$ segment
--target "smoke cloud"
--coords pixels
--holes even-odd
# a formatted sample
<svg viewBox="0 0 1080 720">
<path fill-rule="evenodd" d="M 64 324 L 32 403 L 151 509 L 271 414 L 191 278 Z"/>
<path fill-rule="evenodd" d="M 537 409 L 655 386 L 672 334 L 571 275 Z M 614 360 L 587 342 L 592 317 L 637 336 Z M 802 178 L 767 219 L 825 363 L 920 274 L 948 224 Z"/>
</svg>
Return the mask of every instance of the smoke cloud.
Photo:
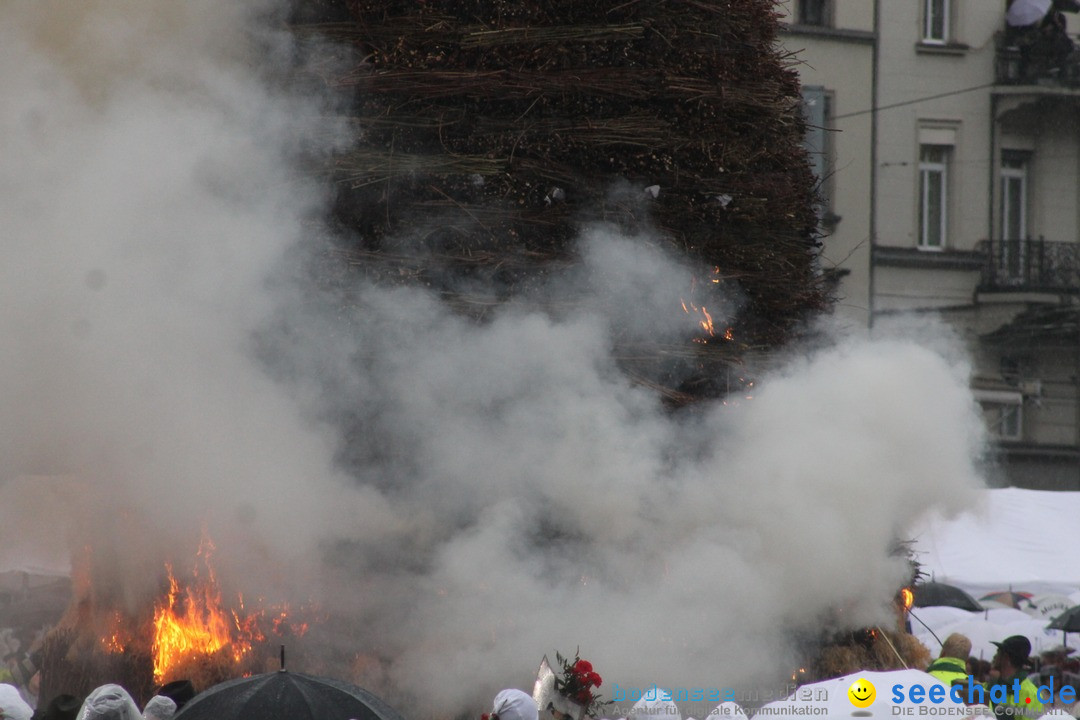
<svg viewBox="0 0 1080 720">
<path fill-rule="evenodd" d="M 905 336 L 838 340 L 762 373 L 752 395 L 675 414 L 621 373 L 612 354 L 614 338 L 690 339 L 698 329 L 679 304 L 694 276 L 706 273 L 660 253 L 646 237 L 623 237 L 601 226 L 583 232 L 580 267 L 554 278 L 531 303 L 509 303 L 482 323 L 466 320 L 422 288 L 382 288 L 356 280 L 342 294 L 317 291 L 303 280 L 317 246 L 326 192 L 298 169 L 297 152 L 317 139 L 318 101 L 288 93 L 268 78 L 288 50 L 271 3 L 15 0 L 0 4 L 0 243 L 0 453 L 3 476 L 66 475 L 78 486 L 58 516 L 19 530 L 19 548 L 63 538 L 72 549 L 88 545 L 132 606 L 157 589 L 163 561 L 191 553 L 204 527 L 216 543 L 220 575 L 236 589 L 322 603 L 340 631 L 336 655 L 360 660 L 321 669 L 382 691 L 408 716 L 481 712 L 499 687 L 529 687 L 541 655 L 582 650 L 608 680 L 624 685 L 733 686 L 790 671 L 786 635 L 840 606 L 853 623 L 889 621 L 888 604 L 907 571 L 888 549 L 926 508 L 960 509 L 980 480 L 975 466 L 984 441 L 961 354 Z M 719 324 L 738 300 L 731 297 L 711 310 Z"/>
</svg>

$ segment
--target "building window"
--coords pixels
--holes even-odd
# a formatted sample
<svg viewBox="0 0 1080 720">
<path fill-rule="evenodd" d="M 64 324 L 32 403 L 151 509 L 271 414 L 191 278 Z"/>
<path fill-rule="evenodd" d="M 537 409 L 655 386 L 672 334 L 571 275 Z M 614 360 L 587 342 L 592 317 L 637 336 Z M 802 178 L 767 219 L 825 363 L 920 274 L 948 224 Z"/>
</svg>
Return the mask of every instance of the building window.
<svg viewBox="0 0 1080 720">
<path fill-rule="evenodd" d="M 951 0 L 923 0 L 924 17 L 923 42 L 935 44 L 944 44 L 949 40 Z"/>
<path fill-rule="evenodd" d="M 807 25 L 827 27 L 831 26 L 831 4 L 832 0 L 799 0 L 798 7 L 798 20 L 800 24 Z"/>
<path fill-rule="evenodd" d="M 1022 439 L 1022 419 L 1023 397 L 1020 392 L 1004 391 L 992 391 L 976 390 L 975 394 L 980 404 L 987 427 L 991 435 L 1000 440 L 1017 441 Z"/>
<path fill-rule="evenodd" d="M 806 120 L 806 133 L 803 144 L 816 180 L 819 201 L 818 216 L 823 219 L 832 215 L 832 191 L 831 184 L 832 166 L 832 132 L 828 130 L 832 109 L 832 93 L 821 86 L 804 86 L 802 91 L 804 116 Z"/>
<path fill-rule="evenodd" d="M 1000 440 L 1019 440 L 1021 436 L 1021 411 L 1022 405 L 1007 403 L 987 403 L 982 406 L 992 434 Z"/>
<path fill-rule="evenodd" d="M 948 182 L 948 161 L 952 147 L 945 145 L 932 145 L 922 144 L 920 148 L 919 179 L 919 233 L 918 244 L 921 249 L 936 250 L 944 249 L 946 245 Z"/>
<path fill-rule="evenodd" d="M 1002 152 L 1000 179 L 1001 249 L 999 260 L 999 268 L 1003 279 L 1022 283 L 1025 274 L 1027 237 L 1028 153 L 1008 150 Z"/>
</svg>

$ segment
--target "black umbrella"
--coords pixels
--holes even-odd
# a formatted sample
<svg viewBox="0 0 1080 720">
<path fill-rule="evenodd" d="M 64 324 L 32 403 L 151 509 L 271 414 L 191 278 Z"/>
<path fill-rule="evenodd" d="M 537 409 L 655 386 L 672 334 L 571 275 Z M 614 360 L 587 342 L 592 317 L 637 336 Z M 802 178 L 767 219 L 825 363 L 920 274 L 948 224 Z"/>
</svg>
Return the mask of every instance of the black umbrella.
<svg viewBox="0 0 1080 720">
<path fill-rule="evenodd" d="M 1067 610 L 1054 618 L 1046 627 L 1049 629 L 1061 630 L 1065 632 L 1080 632 L 1080 604 Z"/>
<path fill-rule="evenodd" d="M 977 612 L 983 610 L 982 606 L 969 594 L 960 588 L 948 584 L 932 581 L 912 586 L 913 605 L 917 607 L 946 606 Z"/>
<path fill-rule="evenodd" d="M 401 720 L 401 716 L 380 699 L 363 689 L 335 679 L 290 672 L 281 671 L 228 681 L 214 686 L 197 695 L 174 716 L 174 720 Z"/>
<path fill-rule="evenodd" d="M 1064 644 L 1067 648 L 1068 642 L 1068 633 L 1073 632 L 1080 632 L 1080 604 L 1067 610 L 1054 618 L 1047 626 L 1048 629 L 1063 630 Z"/>
</svg>

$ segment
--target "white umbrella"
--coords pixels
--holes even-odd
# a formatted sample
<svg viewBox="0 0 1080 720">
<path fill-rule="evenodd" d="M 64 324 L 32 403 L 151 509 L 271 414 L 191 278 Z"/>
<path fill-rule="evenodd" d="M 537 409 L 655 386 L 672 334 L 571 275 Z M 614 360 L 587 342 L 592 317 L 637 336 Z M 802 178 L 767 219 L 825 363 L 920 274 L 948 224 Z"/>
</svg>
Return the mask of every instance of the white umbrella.
<svg viewBox="0 0 1080 720">
<path fill-rule="evenodd" d="M 1037 654 L 1044 649 L 1063 642 L 1063 632 L 1046 630 L 1046 621 L 1032 618 L 1022 621 L 997 622 L 980 618 L 956 622 L 935 629 L 935 633 L 942 641 L 953 632 L 961 633 L 970 639 L 972 644 L 971 656 L 989 661 L 997 651 L 992 642 L 999 642 L 1010 636 L 1017 635 L 1025 636 L 1031 641 L 1033 654 Z M 941 647 L 928 632 L 914 632 L 916 638 L 934 652 Z"/>
<path fill-rule="evenodd" d="M 968 636 L 973 642 L 972 656 L 988 658 L 992 657 L 994 648 L 989 644 L 991 640 L 999 640 L 1012 634 L 1025 634 L 1021 632 L 1009 632 L 1006 626 L 1022 623 L 1025 630 L 1030 628 L 1032 621 L 1031 616 L 1016 608 L 990 608 L 981 612 L 966 611 L 953 608 L 924 608 L 919 610 L 916 622 L 911 623 L 913 635 L 918 639 L 935 655 L 943 642 L 951 632 L 960 632 Z"/>
<path fill-rule="evenodd" d="M 991 608 L 984 612 L 984 618 L 990 622 L 1002 625 L 1007 625 L 1019 623 L 1030 623 L 1032 616 L 1023 610 L 1018 609 L 1011 607 L 1003 607 L 1001 608 Z"/>
<path fill-rule="evenodd" d="M 1007 10 L 1006 17 L 1007 24 L 1014 27 L 1020 27 L 1036 23 L 1044 17 L 1051 7 L 1053 0 L 1014 0 Z"/>
<path fill-rule="evenodd" d="M 725 701 L 716 707 L 710 714 L 706 716 L 706 720 L 746 720 L 747 716 L 740 705 L 732 701 Z"/>
<path fill-rule="evenodd" d="M 921 707 L 924 712 L 930 707 L 941 709 L 937 717 L 956 717 L 965 712 L 965 706 L 952 700 L 948 695 L 948 688 L 936 678 L 920 670 L 898 670 L 894 671 L 870 671 L 855 673 L 838 678 L 801 686 L 790 698 L 766 704 L 755 716 L 762 718 L 785 718 L 802 720 L 808 716 L 893 718 L 907 714 L 895 708 L 912 708 L 911 715 L 917 716 Z M 856 707 L 849 698 L 848 691 L 854 683 L 860 679 L 871 682 L 875 690 L 874 700 L 865 708 Z M 942 686 L 945 694 L 941 703 L 932 703 L 925 698 L 918 704 L 909 701 L 909 690 L 919 684 L 927 693 L 932 686 Z M 904 699 L 900 702 L 893 702 L 893 688 L 898 685 Z"/>
<path fill-rule="evenodd" d="M 680 711 L 668 691 L 658 689 L 647 691 L 644 696 L 635 703 L 628 716 L 628 720 L 655 720 L 660 717 L 669 720 L 682 720 Z"/>
<path fill-rule="evenodd" d="M 948 606 L 933 606 L 922 608 L 913 608 L 910 612 L 913 618 L 918 618 L 912 623 L 912 627 L 921 627 L 925 624 L 936 632 L 938 628 L 954 622 L 981 617 L 983 613 L 970 611 Z"/>
<path fill-rule="evenodd" d="M 1069 597 L 1061 594 L 1042 594 L 1031 597 L 1031 607 L 1023 610 L 1033 617 L 1044 619 L 1048 622 L 1065 611 L 1077 604 L 1071 601 Z"/>
</svg>

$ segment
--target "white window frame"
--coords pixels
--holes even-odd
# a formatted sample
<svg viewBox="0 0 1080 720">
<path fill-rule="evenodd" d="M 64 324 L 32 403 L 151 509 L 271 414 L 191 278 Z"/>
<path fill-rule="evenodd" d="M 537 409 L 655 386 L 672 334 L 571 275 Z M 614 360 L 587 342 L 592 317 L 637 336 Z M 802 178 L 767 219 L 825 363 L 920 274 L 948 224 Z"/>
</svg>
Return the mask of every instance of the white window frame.
<svg viewBox="0 0 1080 720">
<path fill-rule="evenodd" d="M 1023 394 L 1018 391 L 993 391 L 976 389 L 973 394 L 982 407 L 984 416 L 987 420 L 989 433 L 998 440 L 1019 441 L 1023 436 Z"/>
<path fill-rule="evenodd" d="M 1002 240 L 1025 240 L 1027 233 L 1028 159 L 1013 153 L 1009 153 L 1002 156 L 1000 175 L 1001 181 L 1001 206 Z M 1015 238 L 1009 230 L 1012 225 L 1013 213 L 1009 201 L 1011 197 L 1009 190 L 1013 183 L 1019 183 L 1019 205 L 1017 209 L 1019 217 L 1016 222 L 1019 232 Z"/>
<path fill-rule="evenodd" d="M 948 210 L 949 198 L 949 176 L 948 169 L 950 156 L 954 146 L 944 145 L 920 144 L 919 148 L 918 229 L 918 248 L 922 250 L 941 251 L 947 247 Z M 941 210 L 937 229 L 937 240 L 935 243 L 931 231 L 933 227 L 931 222 L 934 197 L 931 179 L 938 177 L 936 201 Z M 941 161 L 924 159 L 925 155 L 935 149 L 942 153 Z"/>
<path fill-rule="evenodd" d="M 949 42 L 951 30 L 951 0 L 923 0 L 923 13 L 924 17 L 922 43 L 927 44 L 934 44 L 943 45 Z M 940 18 L 941 29 L 935 27 L 935 20 Z"/>
<path fill-rule="evenodd" d="M 821 86 L 803 85 L 803 110 L 807 125 L 807 132 L 803 142 L 816 180 L 819 193 L 820 206 L 816 208 L 820 217 L 831 215 L 833 206 L 833 151 L 832 132 L 830 128 L 833 102 L 833 91 Z"/>
<path fill-rule="evenodd" d="M 1002 156 L 1000 167 L 1000 180 L 1001 254 L 999 261 L 1002 277 L 1011 280 L 1021 281 L 1025 274 L 1025 246 L 1028 234 L 1027 230 L 1029 159 L 1024 153 L 1004 151 Z M 1019 184 L 1019 207 L 1015 209 L 1015 214 L 1019 215 L 1015 224 L 1019 229 L 1018 233 L 1011 232 L 1014 211 L 1010 202 L 1011 195 L 1010 190 L 1014 183 Z"/>
</svg>

